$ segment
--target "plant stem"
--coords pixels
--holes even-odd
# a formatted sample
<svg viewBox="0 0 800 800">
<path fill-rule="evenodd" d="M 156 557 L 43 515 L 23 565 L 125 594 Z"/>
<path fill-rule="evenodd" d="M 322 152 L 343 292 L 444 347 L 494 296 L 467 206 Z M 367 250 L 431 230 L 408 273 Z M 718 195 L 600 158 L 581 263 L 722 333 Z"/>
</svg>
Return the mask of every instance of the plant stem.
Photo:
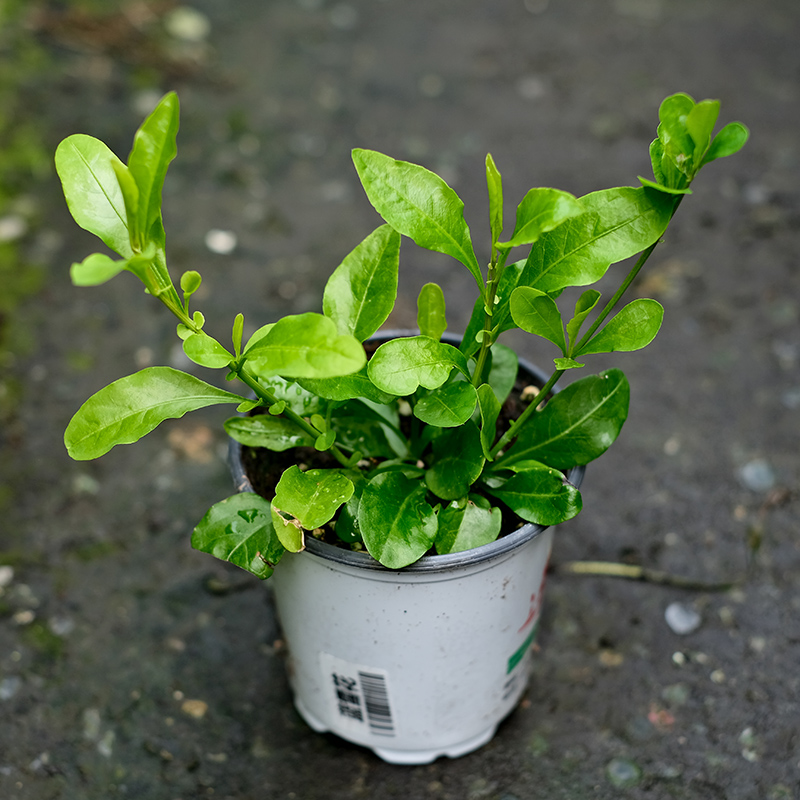
<svg viewBox="0 0 800 800">
<path fill-rule="evenodd" d="M 484 373 L 488 356 L 493 340 L 493 315 L 497 291 L 509 250 L 500 250 L 498 255 L 493 249 L 493 257 L 488 269 L 484 307 L 485 312 L 480 351 L 476 360 L 476 367 L 473 374 L 472 382 L 476 389 L 484 382 Z"/>
<path fill-rule="evenodd" d="M 496 458 L 498 453 L 512 441 L 517 436 L 520 429 L 525 423 L 535 412 L 541 401 L 545 399 L 565 370 L 555 370 L 538 394 L 512 424 L 497 443 L 493 447 L 490 454 L 493 459 Z"/>
<path fill-rule="evenodd" d="M 243 367 L 234 367 L 233 369 L 238 378 L 250 388 L 258 398 L 265 402 L 268 406 L 278 402 L 273 393 L 267 389 L 247 370 Z M 280 414 L 288 419 L 316 441 L 321 433 L 306 420 L 286 406 Z M 330 449 L 331 453 L 342 466 L 349 467 L 349 462 L 347 458 L 334 444 Z"/>
<path fill-rule="evenodd" d="M 582 561 L 573 561 L 560 564 L 551 564 L 550 573 L 612 577 L 640 581 L 698 591 L 725 591 L 731 589 L 739 581 L 733 580 L 722 582 L 705 582 L 639 566 L 610 562 Z"/>
</svg>

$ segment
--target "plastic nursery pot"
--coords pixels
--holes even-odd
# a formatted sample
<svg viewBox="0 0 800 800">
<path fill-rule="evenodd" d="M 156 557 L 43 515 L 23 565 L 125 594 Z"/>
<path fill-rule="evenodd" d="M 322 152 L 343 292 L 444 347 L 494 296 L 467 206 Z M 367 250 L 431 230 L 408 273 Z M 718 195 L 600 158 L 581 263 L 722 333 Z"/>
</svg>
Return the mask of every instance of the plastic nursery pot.
<svg viewBox="0 0 800 800">
<path fill-rule="evenodd" d="M 460 553 L 426 556 L 399 571 L 388 570 L 364 552 L 354 552 L 308 537 L 304 552 L 284 554 L 270 581 L 288 650 L 288 672 L 297 711 L 314 731 L 332 733 L 370 749 L 390 764 L 426 764 L 441 756 L 459 757 L 490 741 L 501 721 L 514 709 L 528 682 L 532 644 L 536 636 L 553 530 L 527 524 L 490 544 Z M 231 464 L 238 489 L 253 491 L 240 457 L 240 445 L 231 442 Z M 535 382 L 544 382 L 539 370 L 522 362 L 519 369 Z M 569 480 L 579 487 L 584 474 L 583 466 L 569 471 Z"/>
</svg>

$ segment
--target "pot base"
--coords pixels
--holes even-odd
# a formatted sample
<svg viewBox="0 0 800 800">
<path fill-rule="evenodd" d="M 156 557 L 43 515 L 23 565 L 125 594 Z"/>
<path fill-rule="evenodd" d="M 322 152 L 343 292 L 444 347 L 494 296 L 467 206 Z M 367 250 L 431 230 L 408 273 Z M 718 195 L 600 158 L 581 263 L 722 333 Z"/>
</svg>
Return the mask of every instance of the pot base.
<svg viewBox="0 0 800 800">
<path fill-rule="evenodd" d="M 307 709 L 299 698 L 295 697 L 294 702 L 296 710 L 309 727 L 317 733 L 332 733 L 347 741 L 361 746 L 365 746 L 387 763 L 398 765 L 424 765 L 429 764 L 441 757 L 457 758 L 468 754 L 487 744 L 494 736 L 499 723 L 492 725 L 484 731 L 462 742 L 440 749 L 414 750 L 403 750 L 365 745 L 360 742 L 350 739 L 346 735 L 333 731 Z"/>
</svg>

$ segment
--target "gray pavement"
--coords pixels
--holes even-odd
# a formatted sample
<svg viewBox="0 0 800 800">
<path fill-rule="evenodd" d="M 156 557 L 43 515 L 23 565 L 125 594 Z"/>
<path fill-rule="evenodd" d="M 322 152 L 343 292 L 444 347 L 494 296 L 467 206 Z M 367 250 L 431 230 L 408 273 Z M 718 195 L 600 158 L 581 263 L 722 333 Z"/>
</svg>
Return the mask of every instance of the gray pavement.
<svg viewBox="0 0 800 800">
<path fill-rule="evenodd" d="M 800 799 L 800 309 L 798 164 L 800 160 L 800 9 L 795 0 L 464 0 L 269 0 L 195 1 L 209 25 L 208 35 L 173 16 L 171 32 L 149 36 L 184 61 L 152 56 L 133 34 L 164 27 L 128 3 L 128 47 L 109 36 L 82 37 L 58 25 L 41 37 L 59 71 L 36 95 L 51 142 L 76 131 L 92 133 L 126 156 L 142 107 L 167 89 L 178 89 L 183 106 L 179 153 L 164 190 L 171 268 L 201 271 L 208 326 L 222 336 L 240 309 L 252 329 L 288 311 L 318 310 L 326 274 L 378 221 L 358 187 L 349 149 L 371 147 L 439 170 L 464 197 L 473 234 L 485 229 L 483 158 L 491 150 L 512 199 L 534 185 L 551 185 L 580 194 L 650 174 L 647 155 L 660 99 L 677 90 L 722 100 L 722 121 L 741 120 L 751 128 L 751 141 L 740 155 L 707 167 L 654 257 L 640 289 L 666 306 L 665 327 L 650 349 L 615 359 L 632 384 L 632 413 L 617 445 L 586 473 L 583 514 L 557 531 L 553 560 L 625 560 L 703 581 L 739 580 L 734 590 L 715 592 L 556 574 L 549 581 L 531 690 L 491 743 L 472 755 L 421 767 L 386 766 L 368 751 L 310 731 L 292 710 L 278 628 L 265 585 L 189 549 L 189 532 L 208 506 L 231 491 L 216 410 L 164 425 L 135 447 L 119 448 L 95 463 L 72 463 L 62 447 L 62 432 L 73 411 L 93 390 L 144 365 L 180 363 L 172 321 L 126 275 L 96 290 L 70 287 L 67 268 L 95 245 L 71 224 L 53 180 L 43 189 L 35 250 L 49 281 L 19 312 L 34 345 L 13 367 L 23 392 L 0 437 L 0 799 L 215 798 L 249 800 L 628 798 L 714 800 Z M 463 329 L 470 312 L 471 277 L 447 260 L 406 246 L 395 326 L 413 324 L 416 290 L 427 279 L 444 286 L 451 329 Z M 664 620 L 674 602 L 699 615 L 699 628 L 680 636 Z M 536 346 L 524 343 L 524 356 L 537 361 Z"/>
</svg>

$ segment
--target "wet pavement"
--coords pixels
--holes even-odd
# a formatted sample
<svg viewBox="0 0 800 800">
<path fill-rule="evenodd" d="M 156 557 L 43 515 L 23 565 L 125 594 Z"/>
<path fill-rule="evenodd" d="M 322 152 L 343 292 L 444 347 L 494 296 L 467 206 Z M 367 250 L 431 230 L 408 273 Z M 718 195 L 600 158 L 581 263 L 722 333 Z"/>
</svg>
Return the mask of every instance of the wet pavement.
<svg viewBox="0 0 800 800">
<path fill-rule="evenodd" d="M 677 90 L 722 100 L 722 121 L 742 120 L 753 133 L 743 153 L 705 169 L 643 277 L 639 290 L 666 306 L 665 327 L 648 350 L 614 358 L 632 384 L 632 412 L 618 444 L 586 473 L 583 514 L 557 531 L 553 561 L 624 560 L 704 582 L 737 581 L 733 590 L 709 591 L 556 573 L 550 578 L 530 691 L 490 744 L 471 755 L 422 767 L 387 766 L 366 750 L 309 731 L 292 708 L 279 632 L 265 585 L 189 549 L 188 533 L 210 504 L 231 492 L 219 410 L 165 424 L 135 447 L 119 448 L 97 462 L 73 463 L 63 450 L 62 431 L 77 405 L 107 382 L 149 364 L 182 364 L 170 318 L 125 275 L 98 289 L 71 288 L 67 267 L 93 249 L 92 237 L 74 228 L 52 177 L 36 189 L 37 221 L 24 241 L 48 277 L 45 286 L 16 310 L 32 344 L 5 372 L 20 381 L 20 399 L 4 417 L 0 469 L 0 797 L 9 800 L 148 798 L 498 800 L 610 798 L 800 799 L 800 310 L 798 165 L 800 161 L 800 7 L 791 0 L 603 0 L 599 2 L 395 0 L 237 0 L 223 4 L 205 0 L 191 5 L 132 3 L 98 29 L 73 18 L 39 19 L 31 30 L 53 60 L 53 71 L 31 94 L 50 144 L 77 130 L 99 136 L 124 157 L 143 111 L 167 89 L 178 89 L 183 107 L 179 152 L 164 189 L 166 229 L 172 270 L 198 269 L 205 279 L 198 303 L 220 336 L 240 310 L 252 329 L 284 313 L 318 309 L 326 275 L 379 221 L 358 188 L 349 149 L 364 146 L 424 164 L 441 173 L 464 198 L 474 238 L 486 227 L 483 157 L 490 150 L 504 176 L 507 198 L 520 198 L 531 185 L 552 185 L 579 194 L 649 175 L 648 152 L 660 99 Z M 394 326 L 414 324 L 416 290 L 429 279 L 444 286 L 451 330 L 463 329 L 471 309 L 471 277 L 451 261 L 407 246 Z M 532 361 L 547 359 L 527 340 L 520 349 Z"/>
</svg>

